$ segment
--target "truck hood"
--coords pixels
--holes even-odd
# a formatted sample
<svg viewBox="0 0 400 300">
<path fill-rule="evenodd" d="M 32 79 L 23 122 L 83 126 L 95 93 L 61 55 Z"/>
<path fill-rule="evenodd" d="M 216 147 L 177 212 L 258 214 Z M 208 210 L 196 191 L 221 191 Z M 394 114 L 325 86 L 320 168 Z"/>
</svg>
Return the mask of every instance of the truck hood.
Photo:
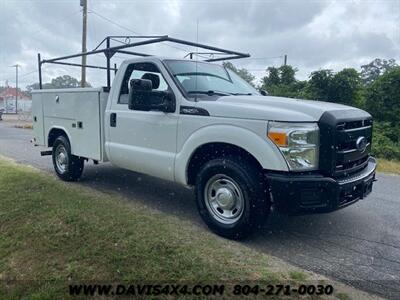
<svg viewBox="0 0 400 300">
<path fill-rule="evenodd" d="M 360 110 L 356 108 L 339 104 L 310 100 L 303 100 L 290 98 L 267 96 L 223 96 L 214 101 L 202 101 L 198 102 L 198 106 L 207 110 L 211 116 L 219 117 L 242 118 L 248 119 L 269 120 L 299 122 L 314 122 L 318 121 L 324 112 L 329 111 Z"/>
</svg>

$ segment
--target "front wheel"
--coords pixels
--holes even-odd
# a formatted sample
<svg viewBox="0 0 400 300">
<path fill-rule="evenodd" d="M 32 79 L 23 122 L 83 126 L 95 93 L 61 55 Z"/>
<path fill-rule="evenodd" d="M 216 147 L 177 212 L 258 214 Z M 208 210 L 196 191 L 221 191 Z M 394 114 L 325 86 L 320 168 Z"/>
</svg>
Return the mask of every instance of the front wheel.
<svg viewBox="0 0 400 300">
<path fill-rule="evenodd" d="M 84 165 L 84 161 L 82 158 L 72 155 L 71 150 L 70 144 L 68 140 L 65 136 L 59 136 L 55 141 L 53 145 L 52 157 L 53 163 L 54 168 L 59 178 L 65 181 L 77 181 L 81 176 L 83 171 Z"/>
<path fill-rule="evenodd" d="M 232 239 L 240 239 L 246 237 L 255 229 L 261 226 L 268 216 L 270 209 L 270 203 L 266 185 L 259 168 L 250 161 L 242 160 L 240 158 L 231 157 L 214 159 L 206 163 L 200 170 L 196 179 L 196 196 L 197 204 L 201 217 L 211 230 L 220 235 Z"/>
</svg>

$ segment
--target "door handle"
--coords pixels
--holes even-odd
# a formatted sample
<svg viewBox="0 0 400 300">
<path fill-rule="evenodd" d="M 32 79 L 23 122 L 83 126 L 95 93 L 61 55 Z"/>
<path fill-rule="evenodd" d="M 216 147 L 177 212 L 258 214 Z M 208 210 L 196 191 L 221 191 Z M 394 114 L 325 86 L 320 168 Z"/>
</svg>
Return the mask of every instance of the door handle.
<svg viewBox="0 0 400 300">
<path fill-rule="evenodd" d="M 110 127 L 116 127 L 117 120 L 117 116 L 116 113 L 111 113 L 110 116 Z"/>
</svg>

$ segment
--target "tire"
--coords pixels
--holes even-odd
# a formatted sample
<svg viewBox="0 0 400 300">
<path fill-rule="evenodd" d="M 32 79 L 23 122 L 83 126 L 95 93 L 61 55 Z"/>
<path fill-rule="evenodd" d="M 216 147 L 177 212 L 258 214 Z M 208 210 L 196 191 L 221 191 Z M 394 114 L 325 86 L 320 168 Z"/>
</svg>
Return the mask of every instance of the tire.
<svg viewBox="0 0 400 300">
<path fill-rule="evenodd" d="M 59 178 L 65 181 L 77 181 L 81 176 L 83 171 L 84 165 L 84 159 L 71 154 L 71 149 L 69 141 L 65 136 L 59 136 L 55 141 L 53 145 L 52 158 L 54 168 L 56 173 Z"/>
<path fill-rule="evenodd" d="M 204 221 L 212 231 L 221 236 L 231 239 L 243 239 L 249 235 L 263 224 L 269 215 L 271 204 L 266 183 L 262 176 L 260 169 L 255 164 L 250 161 L 244 160 L 239 157 L 227 157 L 214 159 L 204 164 L 201 168 L 196 178 L 195 192 L 197 205 L 200 215 Z"/>
</svg>

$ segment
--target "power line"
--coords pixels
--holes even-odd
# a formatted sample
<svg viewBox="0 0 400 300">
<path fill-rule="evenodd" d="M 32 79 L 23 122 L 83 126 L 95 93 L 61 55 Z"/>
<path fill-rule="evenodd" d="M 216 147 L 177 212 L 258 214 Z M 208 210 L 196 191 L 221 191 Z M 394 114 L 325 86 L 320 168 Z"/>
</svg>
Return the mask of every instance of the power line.
<svg viewBox="0 0 400 300">
<path fill-rule="evenodd" d="M 79 13 L 80 13 L 81 10 L 77 10 L 79 11 L 76 11 L 69 16 L 65 16 L 64 18 L 58 19 L 58 22 L 62 22 L 66 20 L 66 19 L 70 19 L 70 17 L 75 15 Z M 33 36 L 45 30 L 46 30 L 50 29 L 46 27 L 47 28 L 42 28 L 33 32 L 34 33 L 30 33 L 31 36 Z M 36 70 L 32 70 L 32 71 L 19 75 L 19 77 L 24 77 L 32 74 L 38 71 Z M 5 79 L 3 80 L 7 80 L 9 79 Z"/>
<path fill-rule="evenodd" d="M 35 70 L 33 71 L 19 75 L 18 76 L 19 78 L 24 77 L 30 75 L 34 75 L 32 74 L 37 72 L 37 70 Z M 0 81 L 10 81 L 10 79 L 8 78 L 4 78 L 0 79 Z"/>
<path fill-rule="evenodd" d="M 19 75 L 19 77 L 25 77 L 26 76 L 37 72 L 37 70 L 33 70 L 33 71 Z"/>
<path fill-rule="evenodd" d="M 103 19 L 120 28 L 135 34 L 138 35 L 142 35 L 142 34 L 129 28 L 122 25 L 98 13 L 92 9 L 91 8 L 90 12 Z M 160 44 L 162 45 L 177 49 L 182 51 L 189 52 L 188 50 L 183 48 L 172 45 L 166 44 Z"/>
<path fill-rule="evenodd" d="M 88 12 L 93 14 L 102 19 L 120 28 L 137 35 L 141 35 L 142 34 L 138 32 L 118 23 L 108 18 L 103 15 L 98 13 L 92 9 L 91 8 Z M 268 60 L 282 58 L 285 56 L 283 55 L 279 55 L 281 56 L 261 57 L 254 57 L 244 58 L 242 59 L 253 60 Z M 160 44 L 162 45 L 177 49 L 182 51 L 189 52 L 188 50 L 174 45 L 166 44 Z M 29 72 L 19 75 L 19 77 L 24 77 L 32 74 L 38 71 L 34 70 Z M 32 35 L 40 32 L 49 28 L 42 28 L 42 29 L 35 31 Z M 261 71 L 264 69 L 249 69 L 249 71 Z M 124 57 L 113 55 L 117 58 L 124 59 Z M 68 17 L 62 18 L 61 21 L 63 21 L 68 18 L 70 18 L 70 16 Z M 76 12 L 71 15 L 74 15 L 78 13 L 82 11 L 80 10 Z M 114 40 L 121 43 L 125 43 L 124 42 L 116 40 Z"/>
<path fill-rule="evenodd" d="M 141 34 L 137 32 L 120 24 L 115 22 L 108 18 L 96 12 L 92 9 L 88 12 L 92 13 L 105 20 L 116 26 L 128 31 L 135 34 L 139 35 Z"/>
<path fill-rule="evenodd" d="M 57 20 L 57 22 L 64 21 L 67 19 L 70 19 L 70 17 L 75 15 L 81 12 L 81 10 L 77 11 L 76 11 L 69 16 L 67 16 L 63 18 Z M 29 34 L 32 36 L 45 30 L 46 30 L 50 29 L 46 27 L 44 28 L 42 28 L 32 33 Z"/>
</svg>

